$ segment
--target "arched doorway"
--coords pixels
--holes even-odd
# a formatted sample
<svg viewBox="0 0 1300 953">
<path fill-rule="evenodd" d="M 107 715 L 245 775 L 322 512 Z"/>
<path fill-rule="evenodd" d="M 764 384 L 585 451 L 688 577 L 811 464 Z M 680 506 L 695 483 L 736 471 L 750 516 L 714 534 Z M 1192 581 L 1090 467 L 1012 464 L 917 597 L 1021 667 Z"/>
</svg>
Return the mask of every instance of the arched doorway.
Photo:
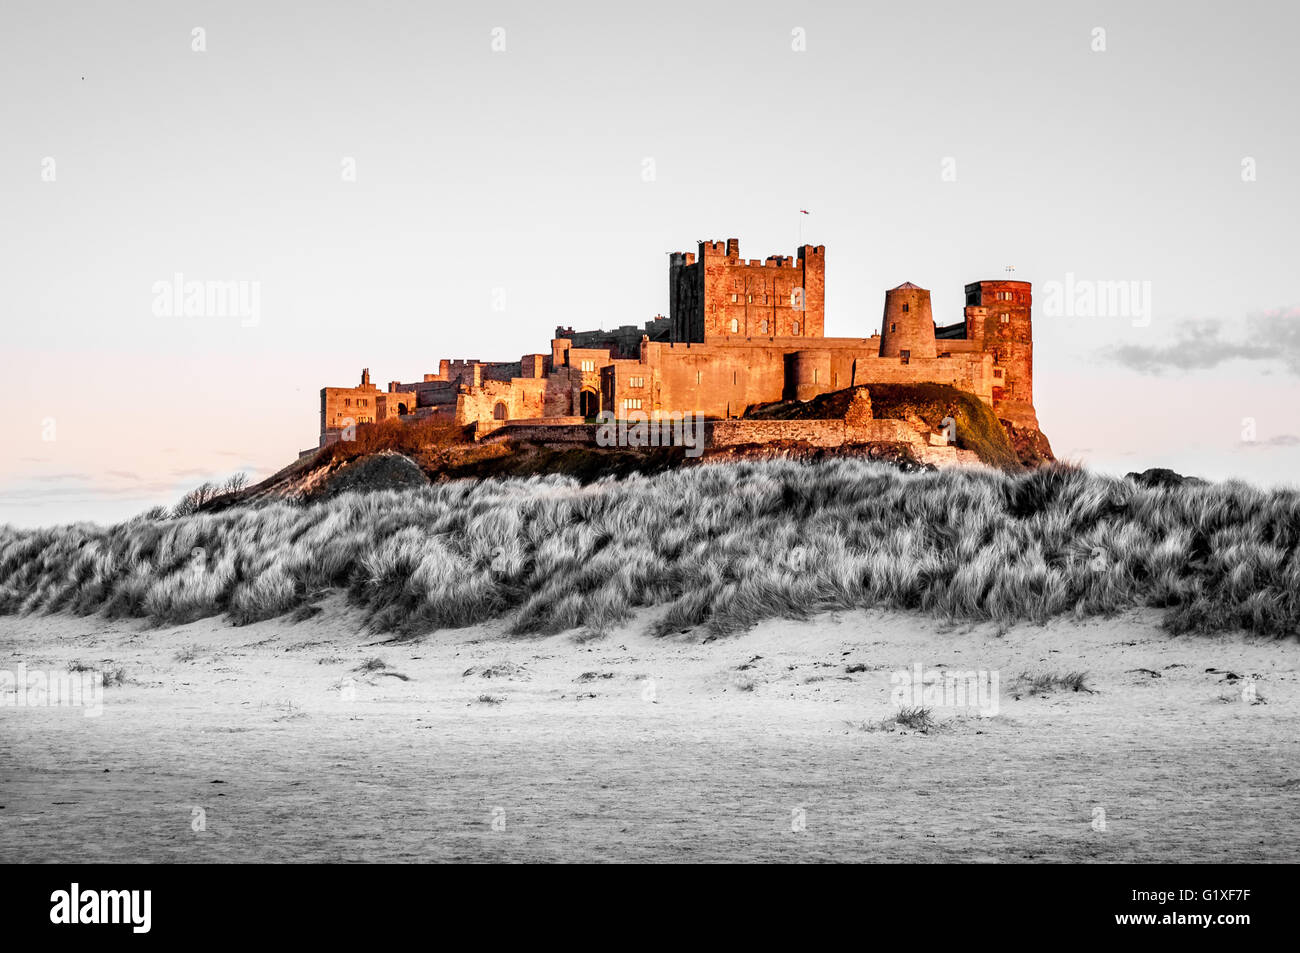
<svg viewBox="0 0 1300 953">
<path fill-rule="evenodd" d="M 599 415 L 599 397 L 594 391 L 588 390 L 583 390 L 580 395 L 580 415 L 584 418 L 593 418 Z"/>
<path fill-rule="evenodd" d="M 398 416 L 406 416 L 408 413 L 408 408 L 406 404 L 399 402 L 398 407 Z"/>
<path fill-rule="evenodd" d="M 503 421 L 507 419 L 508 413 L 508 408 L 504 402 L 496 402 L 493 413 L 494 419 Z"/>
</svg>

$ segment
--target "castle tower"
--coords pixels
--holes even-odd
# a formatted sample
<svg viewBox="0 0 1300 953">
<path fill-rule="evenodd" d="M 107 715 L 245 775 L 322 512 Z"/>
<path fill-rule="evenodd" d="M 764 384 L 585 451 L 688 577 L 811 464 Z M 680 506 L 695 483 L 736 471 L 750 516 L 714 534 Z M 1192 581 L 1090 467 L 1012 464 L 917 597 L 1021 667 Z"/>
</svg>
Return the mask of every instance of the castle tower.
<svg viewBox="0 0 1300 953">
<path fill-rule="evenodd" d="M 772 255 L 765 259 L 746 260 L 740 257 L 739 239 L 699 242 L 697 253 L 672 252 L 669 259 L 669 297 L 672 341 L 680 342 L 703 342 L 707 338 L 809 337 L 820 338 L 824 335 L 825 246 L 804 245 L 797 250 L 797 256 Z"/>
<path fill-rule="evenodd" d="M 991 280 L 972 283 L 965 286 L 968 315 L 974 306 L 984 309 L 984 335 L 983 348 L 994 356 L 993 406 L 996 415 L 1018 427 L 1039 428 L 1033 405 L 1032 380 L 1032 287 L 1030 282 Z"/>
<path fill-rule="evenodd" d="M 937 354 L 934 325 L 931 308 L 930 291 L 908 282 L 887 291 L 882 322 L 879 355 L 883 357 L 896 357 L 907 361 L 914 358 L 935 358 Z"/>
</svg>

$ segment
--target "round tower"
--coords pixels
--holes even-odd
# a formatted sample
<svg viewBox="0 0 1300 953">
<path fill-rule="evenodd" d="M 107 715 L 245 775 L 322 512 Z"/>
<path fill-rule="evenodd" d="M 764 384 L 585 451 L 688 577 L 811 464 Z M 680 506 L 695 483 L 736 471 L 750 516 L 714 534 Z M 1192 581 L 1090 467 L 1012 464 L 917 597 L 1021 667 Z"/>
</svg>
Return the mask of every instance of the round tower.
<svg viewBox="0 0 1300 953">
<path fill-rule="evenodd" d="M 881 330 L 880 357 L 936 358 L 937 353 L 930 297 L 930 292 L 911 283 L 907 282 L 886 292 L 886 296 Z"/>
<path fill-rule="evenodd" d="M 795 399 L 802 401 L 809 400 L 832 389 L 831 364 L 831 356 L 829 350 L 814 349 L 797 351 L 792 355 L 791 370 L 793 374 Z"/>
</svg>

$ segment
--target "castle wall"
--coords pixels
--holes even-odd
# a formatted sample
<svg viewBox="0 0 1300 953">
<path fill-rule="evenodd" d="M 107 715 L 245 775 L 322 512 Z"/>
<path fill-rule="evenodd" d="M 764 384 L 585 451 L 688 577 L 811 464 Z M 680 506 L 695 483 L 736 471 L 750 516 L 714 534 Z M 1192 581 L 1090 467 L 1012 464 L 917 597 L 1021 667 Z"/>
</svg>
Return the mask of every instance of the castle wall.
<svg viewBox="0 0 1300 953">
<path fill-rule="evenodd" d="M 836 447 L 855 444 L 882 442 L 907 443 L 919 448 L 925 446 L 925 440 L 905 421 L 889 419 L 863 421 L 856 425 L 849 425 L 843 420 L 727 420 L 707 421 L 704 426 L 705 447 L 720 448 L 775 442 L 805 443 L 818 447 Z M 567 417 L 564 422 L 514 421 L 487 430 L 484 442 L 514 440 L 541 443 L 569 443 L 594 446 L 599 425 L 582 423 Z"/>
<path fill-rule="evenodd" d="M 666 341 L 671 340 L 671 322 L 669 318 L 659 316 L 640 327 L 633 325 L 624 325 L 612 330 L 576 332 L 571 328 L 557 328 L 555 338 L 568 340 L 570 347 L 581 349 L 593 349 L 607 352 L 617 358 L 635 358 L 638 354 L 643 335 L 651 340 Z"/>
<path fill-rule="evenodd" d="M 459 424 L 466 424 L 478 421 L 491 421 L 544 416 L 545 398 L 548 382 L 546 378 L 516 378 L 506 381 L 486 380 L 477 388 L 463 390 L 457 395 L 455 421 Z"/>
<path fill-rule="evenodd" d="M 695 411 L 711 417 L 741 416 L 750 405 L 790 399 L 806 400 L 819 394 L 867 383 L 901 383 L 928 382 L 951 385 L 991 401 L 991 358 L 983 352 L 954 353 L 944 358 L 914 358 L 904 365 L 899 358 L 880 357 L 878 339 L 822 338 L 812 350 L 796 339 L 665 345 L 647 344 L 644 375 L 632 366 L 617 371 L 619 381 L 638 374 L 644 378 L 650 401 L 640 408 L 647 411 Z M 633 390 L 620 388 L 616 393 L 616 409 Z"/>
<path fill-rule="evenodd" d="M 414 391 L 408 392 L 397 390 L 376 395 L 376 420 L 383 420 L 411 415 L 417 408 L 417 395 Z"/>
</svg>

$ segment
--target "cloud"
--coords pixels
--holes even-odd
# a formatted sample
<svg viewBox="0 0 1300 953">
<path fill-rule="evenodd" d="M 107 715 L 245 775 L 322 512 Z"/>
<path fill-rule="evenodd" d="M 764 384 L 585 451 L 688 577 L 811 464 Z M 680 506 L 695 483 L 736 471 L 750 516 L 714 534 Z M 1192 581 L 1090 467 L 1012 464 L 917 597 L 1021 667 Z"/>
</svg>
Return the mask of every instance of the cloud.
<svg viewBox="0 0 1300 953">
<path fill-rule="evenodd" d="M 1300 436 L 1289 434 L 1279 434 L 1265 440 L 1245 441 L 1241 441 L 1240 446 L 1244 448 L 1267 447 L 1288 447 L 1300 445 Z"/>
<path fill-rule="evenodd" d="M 1246 316 L 1245 335 L 1235 338 L 1227 336 L 1225 322 L 1212 320 L 1191 322 L 1181 325 L 1172 341 L 1162 345 L 1118 345 L 1103 351 L 1103 357 L 1139 373 L 1157 375 L 1170 371 L 1192 371 L 1209 369 L 1230 361 L 1238 360 L 1279 363 L 1291 374 L 1300 376 L 1300 307 L 1287 309 L 1275 309 Z"/>
<path fill-rule="evenodd" d="M 6 504 L 29 505 L 58 500 L 74 502 L 92 502 L 102 500 L 119 500 L 152 499 L 158 496 L 175 492 L 175 485 L 166 483 L 143 483 L 132 486 L 111 486 L 91 480 L 83 480 L 71 485 L 51 486 L 45 477 L 39 481 L 11 483 L 0 486 L 0 492 Z"/>
</svg>

